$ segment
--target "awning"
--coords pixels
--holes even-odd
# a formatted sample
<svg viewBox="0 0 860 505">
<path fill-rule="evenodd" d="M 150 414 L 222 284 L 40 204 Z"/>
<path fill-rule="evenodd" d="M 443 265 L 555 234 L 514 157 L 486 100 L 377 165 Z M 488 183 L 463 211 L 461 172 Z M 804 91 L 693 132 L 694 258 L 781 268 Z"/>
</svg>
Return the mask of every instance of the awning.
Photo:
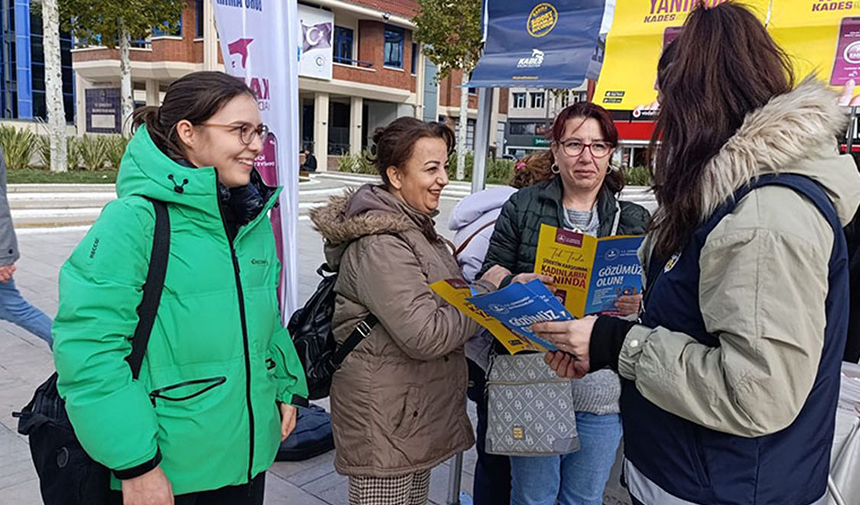
<svg viewBox="0 0 860 505">
<path fill-rule="evenodd" d="M 487 27 L 485 51 L 472 75 L 469 87 L 517 87 L 572 88 L 580 86 L 585 78 L 592 60 L 596 53 L 601 25 L 604 15 L 604 0 L 553 0 L 544 2 L 515 0 L 487 0 Z"/>
</svg>

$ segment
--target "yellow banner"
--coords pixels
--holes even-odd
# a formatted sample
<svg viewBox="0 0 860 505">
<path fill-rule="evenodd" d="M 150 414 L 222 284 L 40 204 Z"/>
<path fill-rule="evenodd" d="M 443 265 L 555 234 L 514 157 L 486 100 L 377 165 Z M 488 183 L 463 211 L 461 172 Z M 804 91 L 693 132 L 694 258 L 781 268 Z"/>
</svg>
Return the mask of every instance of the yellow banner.
<svg viewBox="0 0 860 505">
<path fill-rule="evenodd" d="M 857 93 L 852 92 L 853 83 L 860 83 L 860 1 L 788 0 L 774 0 L 768 29 L 775 40 L 790 56 L 797 78 L 801 79 L 812 73 L 833 87 L 847 94 L 844 105 Z"/>
<path fill-rule="evenodd" d="M 531 351 L 546 352 L 544 348 L 512 332 L 499 321 L 466 300 L 474 295 L 466 282 L 458 279 L 450 279 L 436 282 L 430 286 L 433 291 L 450 304 L 491 332 L 496 339 L 500 341 L 510 354 L 514 354 L 524 351 Z"/>
<path fill-rule="evenodd" d="M 647 109 L 657 100 L 656 84 L 657 64 L 664 47 L 677 36 L 689 13 L 699 4 L 699 0 L 617 0 L 612 27 L 607 38 L 605 59 L 594 97 L 594 102 L 608 109 L 627 110 Z M 744 0 L 744 5 L 750 8 L 764 23 L 771 0 Z M 704 0 L 710 5 L 717 5 L 727 0 Z"/>
</svg>

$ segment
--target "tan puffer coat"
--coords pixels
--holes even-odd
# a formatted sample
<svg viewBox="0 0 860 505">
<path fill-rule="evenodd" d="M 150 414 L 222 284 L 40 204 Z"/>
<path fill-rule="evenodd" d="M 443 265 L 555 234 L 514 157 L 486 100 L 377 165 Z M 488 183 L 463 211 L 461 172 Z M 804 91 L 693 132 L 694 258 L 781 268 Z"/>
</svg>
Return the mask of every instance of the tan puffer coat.
<svg viewBox="0 0 860 505">
<path fill-rule="evenodd" d="M 439 280 L 462 277 L 445 239 L 436 234 L 432 217 L 415 211 L 381 187 L 367 185 L 346 196 L 333 198 L 328 206 L 313 210 L 311 218 L 326 241 L 325 253 L 329 265 L 339 271 L 333 328 L 336 340 L 341 344 L 370 311 L 380 320 L 370 335 L 349 354 L 340 370 L 335 373 L 331 389 L 332 422 L 337 452 L 335 470 L 344 475 L 395 476 L 429 469 L 471 446 L 475 439 L 466 412 L 467 369 L 462 345 L 477 331 L 479 326 L 434 294 L 428 285 Z M 478 282 L 481 291 L 493 288 Z"/>
</svg>

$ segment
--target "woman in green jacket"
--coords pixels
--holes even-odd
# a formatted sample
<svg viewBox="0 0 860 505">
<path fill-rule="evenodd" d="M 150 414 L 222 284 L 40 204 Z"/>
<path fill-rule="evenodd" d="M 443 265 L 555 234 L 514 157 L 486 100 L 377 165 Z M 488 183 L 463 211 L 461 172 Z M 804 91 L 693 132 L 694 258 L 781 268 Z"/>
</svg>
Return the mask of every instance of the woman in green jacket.
<svg viewBox="0 0 860 505">
<path fill-rule="evenodd" d="M 281 327 L 277 296 L 279 269 L 273 232 L 266 215 L 277 200 L 279 189 L 266 187 L 253 167 L 268 130 L 260 121 L 255 95 L 242 81 L 219 72 L 195 72 L 170 85 L 162 106 L 139 109 L 134 116 L 136 131 L 123 157 L 117 183 L 118 199 L 108 205 L 60 271 L 60 302 L 54 332 L 58 387 L 79 440 L 91 457 L 111 469 L 115 503 L 156 505 L 199 503 L 262 504 L 265 472 L 273 462 L 279 444 L 295 426 L 295 404 L 302 404 L 307 393 L 304 373 L 287 332 Z M 127 361 L 148 266 L 154 226 L 154 208 L 144 197 L 167 202 L 170 219 L 170 252 L 163 293 L 139 378 L 133 379 Z"/>
</svg>

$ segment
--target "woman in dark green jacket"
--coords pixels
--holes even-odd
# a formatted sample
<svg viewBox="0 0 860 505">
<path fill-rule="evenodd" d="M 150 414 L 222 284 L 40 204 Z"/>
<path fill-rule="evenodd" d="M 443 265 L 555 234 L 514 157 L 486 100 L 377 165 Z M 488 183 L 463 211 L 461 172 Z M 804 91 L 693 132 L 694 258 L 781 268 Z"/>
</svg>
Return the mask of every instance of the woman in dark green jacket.
<svg viewBox="0 0 860 505">
<path fill-rule="evenodd" d="M 614 235 L 640 235 L 645 233 L 649 215 L 646 209 L 633 203 L 619 201 L 616 196 L 624 186 L 623 175 L 609 164 L 618 142 L 618 133 L 610 116 L 604 109 L 591 103 L 581 102 L 566 108 L 557 116 L 552 129 L 553 179 L 519 191 L 505 204 L 496 223 L 483 270 L 499 265 L 511 271 L 510 279 L 519 274 L 528 274 L 534 271 L 539 232 L 542 223 L 600 237 Z M 621 436 L 619 410 L 620 382 L 615 372 L 597 372 L 582 380 L 573 380 L 573 402 L 582 449 L 577 452 L 560 456 L 534 457 L 511 457 L 511 505 L 599 505 Z M 616 306 L 621 314 L 637 314 L 642 295 L 620 297 Z"/>
<path fill-rule="evenodd" d="M 162 106 L 138 109 L 134 117 L 137 130 L 123 157 L 117 181 L 118 200 L 110 202 L 59 273 L 60 303 L 54 329 L 54 356 L 59 377 L 58 386 L 77 436 L 90 456 L 113 471 L 114 503 L 157 505 L 197 503 L 262 505 L 265 473 L 274 460 L 279 444 L 295 426 L 295 407 L 307 394 L 304 373 L 288 334 L 281 325 L 277 297 L 280 268 L 268 212 L 276 202 L 280 189 L 265 187 L 253 166 L 267 132 L 251 90 L 240 80 L 219 72 L 198 72 L 177 80 L 168 89 Z M 133 379 L 127 362 L 149 261 L 154 225 L 154 208 L 144 197 L 166 202 L 170 219 L 170 252 L 163 293 L 138 380 Z"/>
</svg>

